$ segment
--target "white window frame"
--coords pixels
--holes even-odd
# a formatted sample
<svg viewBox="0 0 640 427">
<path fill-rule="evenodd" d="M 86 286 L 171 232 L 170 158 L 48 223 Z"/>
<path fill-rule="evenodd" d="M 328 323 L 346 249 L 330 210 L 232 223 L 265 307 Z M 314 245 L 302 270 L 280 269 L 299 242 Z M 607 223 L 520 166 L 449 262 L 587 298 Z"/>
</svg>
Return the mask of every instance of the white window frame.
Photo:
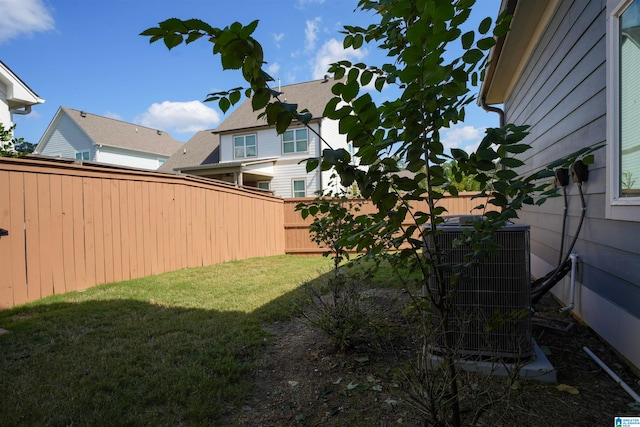
<svg viewBox="0 0 640 427">
<path fill-rule="evenodd" d="M 619 197 L 620 191 L 620 140 L 619 136 L 620 128 L 620 100 L 619 96 L 620 80 L 619 69 L 620 57 L 620 45 L 619 41 L 620 25 L 620 16 L 634 0 L 607 0 L 607 15 L 606 38 L 607 52 L 606 56 L 607 66 L 607 114 L 606 118 L 607 128 L 607 165 L 606 206 L 605 211 L 607 218 L 611 219 L 633 221 L 640 221 L 640 197 Z"/>
<path fill-rule="evenodd" d="M 287 155 L 299 153 L 309 153 L 309 147 L 310 143 L 309 138 L 309 130 L 305 127 L 300 128 L 288 129 L 281 135 L 281 150 L 283 155 Z M 293 143 L 294 151 L 285 152 L 284 146 L 285 142 L 284 139 L 284 135 L 288 132 L 293 132 L 294 136 L 293 139 Z M 302 130 L 306 130 L 306 150 L 300 150 L 299 152 L 297 145 L 298 142 L 297 133 Z"/>
<path fill-rule="evenodd" d="M 85 150 L 83 151 L 76 151 L 75 154 L 75 159 L 78 160 L 89 161 L 91 158 L 91 153 L 89 150 Z M 85 160 L 84 156 L 86 153 L 87 158 Z"/>
<path fill-rule="evenodd" d="M 232 143 L 233 157 L 234 159 L 238 159 L 251 158 L 258 157 L 258 147 L 257 134 L 243 134 L 241 135 L 233 135 L 231 145 Z M 246 138 L 249 136 L 253 136 L 255 141 L 255 155 L 247 156 L 247 151 Z M 243 138 L 244 142 L 244 156 L 236 156 L 236 147 L 235 143 L 237 138 Z"/>
<path fill-rule="evenodd" d="M 307 182 L 306 178 L 293 178 L 291 182 L 292 197 L 295 198 L 302 198 L 307 197 Z M 295 184 L 297 182 L 303 182 L 304 184 L 304 196 L 296 195 Z"/>
<path fill-rule="evenodd" d="M 271 182 L 269 181 L 258 181 L 257 184 L 257 188 L 259 188 L 265 190 L 271 190 Z M 266 184 L 266 188 L 260 187 L 261 184 Z"/>
</svg>

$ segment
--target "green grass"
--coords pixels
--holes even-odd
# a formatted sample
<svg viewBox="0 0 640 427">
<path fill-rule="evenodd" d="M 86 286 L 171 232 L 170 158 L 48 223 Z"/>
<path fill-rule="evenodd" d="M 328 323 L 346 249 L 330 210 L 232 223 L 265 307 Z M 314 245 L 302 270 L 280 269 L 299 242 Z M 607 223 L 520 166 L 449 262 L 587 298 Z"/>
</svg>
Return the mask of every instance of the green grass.
<svg viewBox="0 0 640 427">
<path fill-rule="evenodd" d="M 235 410 L 251 386 L 248 375 L 269 337 L 261 327 L 263 323 L 288 318 L 302 294 L 299 288 L 302 283 L 315 279 L 331 269 L 331 261 L 327 258 L 279 256 L 234 262 L 202 268 L 184 270 L 151 277 L 99 286 L 85 291 L 56 296 L 0 312 L 0 327 L 11 332 L 0 336 L 0 426 L 37 425 L 214 425 L 228 412 Z"/>
</svg>

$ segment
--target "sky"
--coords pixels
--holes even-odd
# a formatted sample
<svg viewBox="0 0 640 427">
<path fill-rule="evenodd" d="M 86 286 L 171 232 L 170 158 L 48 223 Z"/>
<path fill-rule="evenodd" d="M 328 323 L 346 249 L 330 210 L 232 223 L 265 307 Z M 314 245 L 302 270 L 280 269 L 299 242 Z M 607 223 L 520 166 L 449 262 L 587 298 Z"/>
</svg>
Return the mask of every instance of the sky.
<svg viewBox="0 0 640 427">
<path fill-rule="evenodd" d="M 45 102 L 34 107 L 31 114 L 24 116 L 14 115 L 16 137 L 35 143 L 39 141 L 58 109 L 62 106 L 166 131 L 179 141 L 186 141 L 197 131 L 217 127 L 231 111 L 223 114 L 215 103 L 202 103 L 208 94 L 244 85 L 240 72 L 232 70 L 221 71 L 219 56 L 213 56 L 211 44 L 202 39 L 187 46 L 181 45 L 170 51 L 161 42 L 151 43 L 139 33 L 172 16 L 182 19 L 198 18 L 216 27 L 224 27 L 238 21 L 246 25 L 258 18 L 260 22 L 254 36 L 263 45 L 268 72 L 283 85 L 323 78 L 330 63 L 343 59 L 380 65 L 386 59 L 380 50 L 370 48 L 356 51 L 343 49 L 340 31 L 344 25 L 367 25 L 375 21 L 373 14 L 356 11 L 357 0 L 201 0 L 0 0 L 0 59 Z M 466 120 L 443 133 L 446 146 L 472 150 L 483 137 L 485 127 L 498 126 L 498 116 L 474 105 L 466 111 Z M 500 0 L 478 0 L 468 24 L 470 29 L 475 28 L 482 18 L 497 15 Z M 373 98 L 380 101 L 394 96 L 393 89 L 387 89 Z"/>
</svg>

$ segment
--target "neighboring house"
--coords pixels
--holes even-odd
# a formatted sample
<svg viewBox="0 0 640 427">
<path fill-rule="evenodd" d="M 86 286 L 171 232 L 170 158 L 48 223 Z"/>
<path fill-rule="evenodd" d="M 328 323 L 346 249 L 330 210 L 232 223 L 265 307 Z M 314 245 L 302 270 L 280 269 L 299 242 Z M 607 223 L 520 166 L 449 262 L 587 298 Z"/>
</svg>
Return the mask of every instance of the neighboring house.
<svg viewBox="0 0 640 427">
<path fill-rule="evenodd" d="M 257 118 L 258 114 L 252 110 L 250 100 L 246 100 L 223 121 L 217 129 L 199 132 L 169 159 L 159 170 L 164 171 L 173 171 L 227 181 L 239 185 L 256 187 L 272 191 L 278 197 L 309 197 L 333 187 L 330 179 L 331 171 L 321 172 L 317 170 L 307 173 L 303 160 L 309 158 L 319 158 L 324 148 L 349 148 L 345 136 L 338 133 L 338 122 L 321 117 L 325 106 L 334 95 L 330 92 L 334 82 L 324 79 L 281 87 L 281 101 L 298 104 L 299 110 L 307 109 L 313 115 L 308 128 L 301 123 L 294 123 L 281 135 L 277 134 L 275 127 L 269 127 L 264 120 Z"/>
<path fill-rule="evenodd" d="M 68 158 L 149 170 L 155 170 L 184 144 L 176 141 L 167 132 L 92 114 L 87 112 L 64 107 L 60 107 L 37 145 L 34 154 Z"/>
<path fill-rule="evenodd" d="M 513 10 L 512 30 L 506 37 L 499 40 L 492 53 L 491 65 L 480 94 L 488 104 L 503 104 L 506 123 L 530 125 L 530 135 L 524 140 L 534 148 L 522 156 L 528 170 L 534 170 L 583 147 L 603 143 L 607 147 L 595 152 L 595 163 L 589 166 L 589 179 L 583 186 L 586 203 L 586 218 L 574 250 L 579 256 L 574 312 L 636 367 L 640 367 L 640 242 L 640 51 L 640 0 L 613 0 L 591 1 L 553 0 L 520 1 L 502 0 L 502 10 Z M 554 268 L 558 260 L 563 211 L 562 197 L 550 200 L 540 207 L 528 207 L 520 215 L 520 221 L 531 225 L 532 274 L 539 277 Z M 569 182 L 569 214 L 567 243 L 573 238 L 580 218 L 581 204 L 577 184 Z M 570 282 L 567 278 L 553 289 L 553 293 L 565 303 L 570 304 Z"/>
<path fill-rule="evenodd" d="M 14 125 L 12 115 L 15 114 L 25 115 L 30 113 L 32 105 L 43 103 L 45 102 L 34 92 L 16 75 L 4 63 L 0 61 L 0 122 L 7 129 Z"/>
</svg>

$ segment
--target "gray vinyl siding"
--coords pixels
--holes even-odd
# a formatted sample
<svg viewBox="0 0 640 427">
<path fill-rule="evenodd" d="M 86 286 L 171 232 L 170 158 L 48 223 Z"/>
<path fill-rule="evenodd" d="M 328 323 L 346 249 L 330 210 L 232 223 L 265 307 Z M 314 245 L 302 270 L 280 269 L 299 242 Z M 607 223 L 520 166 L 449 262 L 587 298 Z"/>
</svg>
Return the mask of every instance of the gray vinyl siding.
<svg viewBox="0 0 640 427">
<path fill-rule="evenodd" d="M 40 153 L 44 155 L 57 156 L 74 159 L 76 152 L 89 151 L 91 160 L 95 160 L 95 149 L 93 143 L 88 137 L 66 114 L 62 114 L 57 125 L 44 145 Z"/>
<path fill-rule="evenodd" d="M 523 172 L 529 172 L 583 147 L 606 142 L 606 13 L 604 1 L 562 0 L 504 106 L 507 123 L 530 124 L 530 134 L 525 141 L 534 148 L 521 157 L 526 163 Z M 640 318 L 640 222 L 611 220 L 606 218 L 606 149 L 595 152 L 595 164 L 590 165 L 589 181 L 583 185 L 587 208 L 586 218 L 574 251 L 580 255 L 579 285 L 587 288 L 614 306 L 636 318 Z M 520 215 L 520 221 L 531 225 L 531 254 L 542 260 L 549 266 L 555 266 L 558 261 L 563 208 L 563 198 L 559 197 L 548 201 L 543 206 L 526 208 Z M 569 217 L 565 250 L 572 239 L 578 225 L 581 208 L 577 185 L 571 182 L 568 188 L 569 198 Z M 560 296 L 567 297 L 568 279 L 558 286 Z M 534 275 L 539 276 L 547 273 L 539 266 Z M 578 306 L 578 315 L 584 315 Z M 598 325 L 589 325 L 598 331 Z"/>
</svg>

